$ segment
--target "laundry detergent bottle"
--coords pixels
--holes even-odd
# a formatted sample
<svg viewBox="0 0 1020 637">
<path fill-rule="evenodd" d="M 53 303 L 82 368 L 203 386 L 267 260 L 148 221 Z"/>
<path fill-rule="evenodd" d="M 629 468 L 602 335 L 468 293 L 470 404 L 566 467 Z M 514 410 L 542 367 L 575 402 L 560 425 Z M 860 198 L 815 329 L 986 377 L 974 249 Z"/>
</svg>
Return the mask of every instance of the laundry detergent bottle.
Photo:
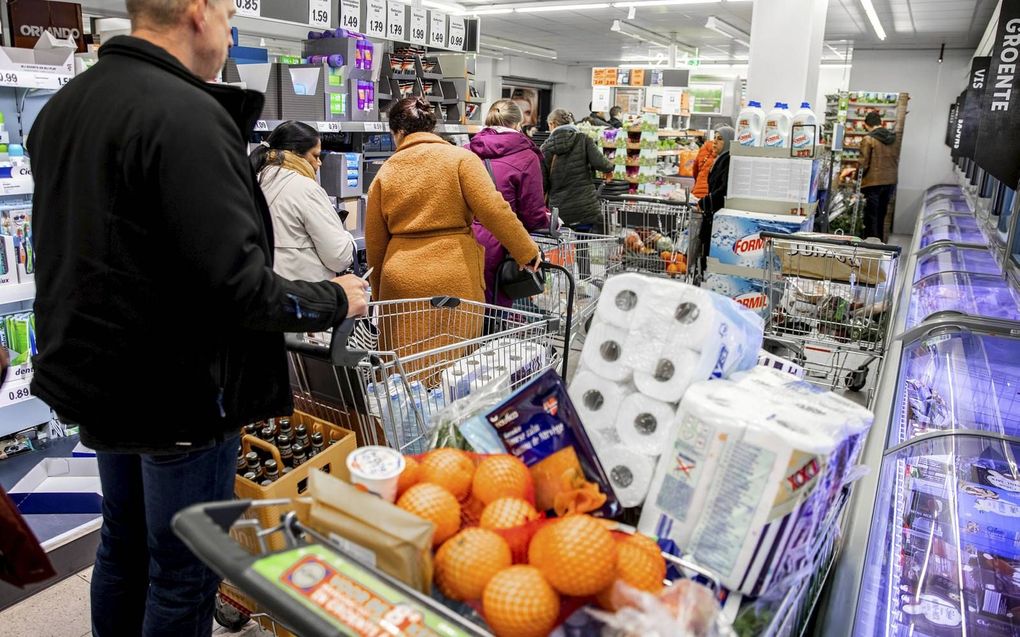
<svg viewBox="0 0 1020 637">
<path fill-rule="evenodd" d="M 737 119 L 737 125 L 736 138 L 739 144 L 743 146 L 758 147 L 762 145 L 763 134 L 765 119 L 765 114 L 759 101 L 750 101 L 747 107 L 741 110 Z"/>
<path fill-rule="evenodd" d="M 794 149 L 803 149 L 810 150 L 816 143 L 818 132 L 818 122 L 816 114 L 812 111 L 809 102 L 802 102 L 800 109 L 794 114 L 792 122 L 791 144 Z"/>
<path fill-rule="evenodd" d="M 765 119 L 764 138 L 764 146 L 768 148 L 788 148 L 790 144 L 790 133 L 792 125 L 792 116 L 786 105 L 780 102 L 776 102 L 775 106 Z"/>
</svg>

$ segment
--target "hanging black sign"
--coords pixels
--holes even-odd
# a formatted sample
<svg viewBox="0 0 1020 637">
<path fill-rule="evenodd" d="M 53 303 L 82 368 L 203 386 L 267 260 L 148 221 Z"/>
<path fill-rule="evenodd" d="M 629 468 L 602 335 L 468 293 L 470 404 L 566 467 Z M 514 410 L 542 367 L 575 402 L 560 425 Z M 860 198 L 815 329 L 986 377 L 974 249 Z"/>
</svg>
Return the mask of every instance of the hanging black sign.
<svg viewBox="0 0 1020 637">
<path fill-rule="evenodd" d="M 962 138 L 963 128 L 963 115 L 966 108 L 967 94 L 964 90 L 957 99 L 957 106 L 954 120 L 951 123 L 951 141 L 950 145 L 952 157 L 955 159 L 960 156 L 959 150 Z"/>
<path fill-rule="evenodd" d="M 1020 0 L 1002 0 L 999 20 L 992 52 L 990 67 L 980 109 L 980 123 L 974 157 L 978 165 L 999 180 L 1008 185 L 1016 185 L 1020 179 L 1020 87 L 1017 82 L 1020 77 Z"/>
<path fill-rule="evenodd" d="M 982 99 L 987 81 L 988 73 L 991 57 L 975 57 L 972 62 L 969 85 L 965 92 L 965 98 L 962 112 L 957 116 L 962 122 L 959 139 L 954 145 L 953 157 L 961 156 L 973 158 L 980 126 Z"/>
<path fill-rule="evenodd" d="M 959 101 L 957 100 L 950 104 L 947 122 L 946 126 L 945 145 L 952 149 L 955 126 L 959 109 Z"/>
</svg>

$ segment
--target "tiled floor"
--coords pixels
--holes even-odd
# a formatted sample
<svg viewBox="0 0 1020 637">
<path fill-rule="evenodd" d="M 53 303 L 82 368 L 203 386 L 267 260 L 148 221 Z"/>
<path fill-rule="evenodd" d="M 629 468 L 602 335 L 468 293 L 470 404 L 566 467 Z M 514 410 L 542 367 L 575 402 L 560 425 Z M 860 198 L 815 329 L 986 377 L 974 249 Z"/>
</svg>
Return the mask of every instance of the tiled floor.
<svg viewBox="0 0 1020 637">
<path fill-rule="evenodd" d="M 6 637 L 91 637 L 89 601 L 89 591 L 92 569 L 88 568 L 5 610 L 0 613 L 0 633 Z M 214 623 L 213 635 L 219 637 L 231 636 L 240 637 L 271 637 L 270 633 L 261 630 L 255 622 L 251 622 L 239 632 L 232 633 Z"/>
</svg>

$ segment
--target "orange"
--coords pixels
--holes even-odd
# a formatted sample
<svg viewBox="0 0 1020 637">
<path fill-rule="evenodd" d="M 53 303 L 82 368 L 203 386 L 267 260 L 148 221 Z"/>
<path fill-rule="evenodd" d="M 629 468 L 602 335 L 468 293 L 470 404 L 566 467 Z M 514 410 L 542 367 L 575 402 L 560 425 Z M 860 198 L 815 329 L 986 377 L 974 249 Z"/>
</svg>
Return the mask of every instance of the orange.
<svg viewBox="0 0 1020 637">
<path fill-rule="evenodd" d="M 442 448 L 429 452 L 420 463 L 419 482 L 424 482 L 436 484 L 445 488 L 459 500 L 466 498 L 470 492 L 475 468 L 473 461 L 465 452 L 456 449 Z"/>
<path fill-rule="evenodd" d="M 479 524 L 482 528 L 499 531 L 510 547 L 516 562 L 526 562 L 529 536 L 526 530 L 521 530 L 516 532 L 510 531 L 527 524 L 539 518 L 539 514 L 531 504 L 525 500 L 517 498 L 500 498 L 487 505 L 482 513 Z"/>
<path fill-rule="evenodd" d="M 632 587 L 645 592 L 656 594 L 663 590 L 667 567 L 658 546 L 652 539 L 639 534 L 635 534 L 617 543 L 616 580 L 621 580 Z M 609 586 L 598 594 L 597 600 L 602 607 L 608 610 L 617 610 L 610 600 L 613 584 Z"/>
<path fill-rule="evenodd" d="M 487 457 L 479 464 L 475 472 L 472 484 L 472 495 L 486 505 L 501 497 L 508 497 L 525 498 L 533 491 L 531 475 L 527 468 L 522 461 L 509 454 L 501 454 Z"/>
<path fill-rule="evenodd" d="M 541 528 L 532 538 L 529 548 L 529 563 L 539 568 L 555 589 L 562 594 L 576 596 L 594 595 L 611 584 L 614 580 L 617 549 L 612 534 L 599 522 L 587 515 L 571 515 L 557 520 Z"/>
<path fill-rule="evenodd" d="M 445 542 L 436 553 L 434 578 L 441 591 L 448 597 L 463 601 L 481 598 L 484 588 L 494 575 L 512 565 L 511 553 L 509 547 L 502 537 L 491 531 L 479 528 L 469 528 L 460 532 Z"/>
<path fill-rule="evenodd" d="M 405 464 L 405 468 L 401 473 L 398 479 L 397 492 L 398 497 L 411 487 L 418 483 L 420 475 L 420 463 L 411 456 L 404 456 Z"/>
<path fill-rule="evenodd" d="M 557 594 L 539 570 L 530 566 L 521 565 L 508 568 L 495 575 L 485 587 L 482 599 L 483 612 L 487 622 L 498 637 L 546 637 L 554 628 L 559 615 L 560 603 Z"/>
<path fill-rule="evenodd" d="M 459 530 L 461 521 L 460 505 L 456 498 L 447 490 L 437 485 L 429 483 L 422 483 L 411 487 L 398 499 L 397 506 L 434 524 L 435 528 L 433 540 L 433 546 L 437 546 L 452 536 Z"/>
</svg>

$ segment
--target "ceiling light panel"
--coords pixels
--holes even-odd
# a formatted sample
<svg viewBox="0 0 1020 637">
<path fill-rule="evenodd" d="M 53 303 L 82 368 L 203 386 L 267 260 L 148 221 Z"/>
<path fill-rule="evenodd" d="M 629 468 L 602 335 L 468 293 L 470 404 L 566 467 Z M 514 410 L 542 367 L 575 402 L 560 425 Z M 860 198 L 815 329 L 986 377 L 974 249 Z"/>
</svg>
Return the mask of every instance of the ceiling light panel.
<svg viewBox="0 0 1020 637">
<path fill-rule="evenodd" d="M 885 40 L 887 36 L 875 10 L 872 0 L 860 0 L 862 6 L 874 30 L 877 37 L 881 40 Z"/>
</svg>

